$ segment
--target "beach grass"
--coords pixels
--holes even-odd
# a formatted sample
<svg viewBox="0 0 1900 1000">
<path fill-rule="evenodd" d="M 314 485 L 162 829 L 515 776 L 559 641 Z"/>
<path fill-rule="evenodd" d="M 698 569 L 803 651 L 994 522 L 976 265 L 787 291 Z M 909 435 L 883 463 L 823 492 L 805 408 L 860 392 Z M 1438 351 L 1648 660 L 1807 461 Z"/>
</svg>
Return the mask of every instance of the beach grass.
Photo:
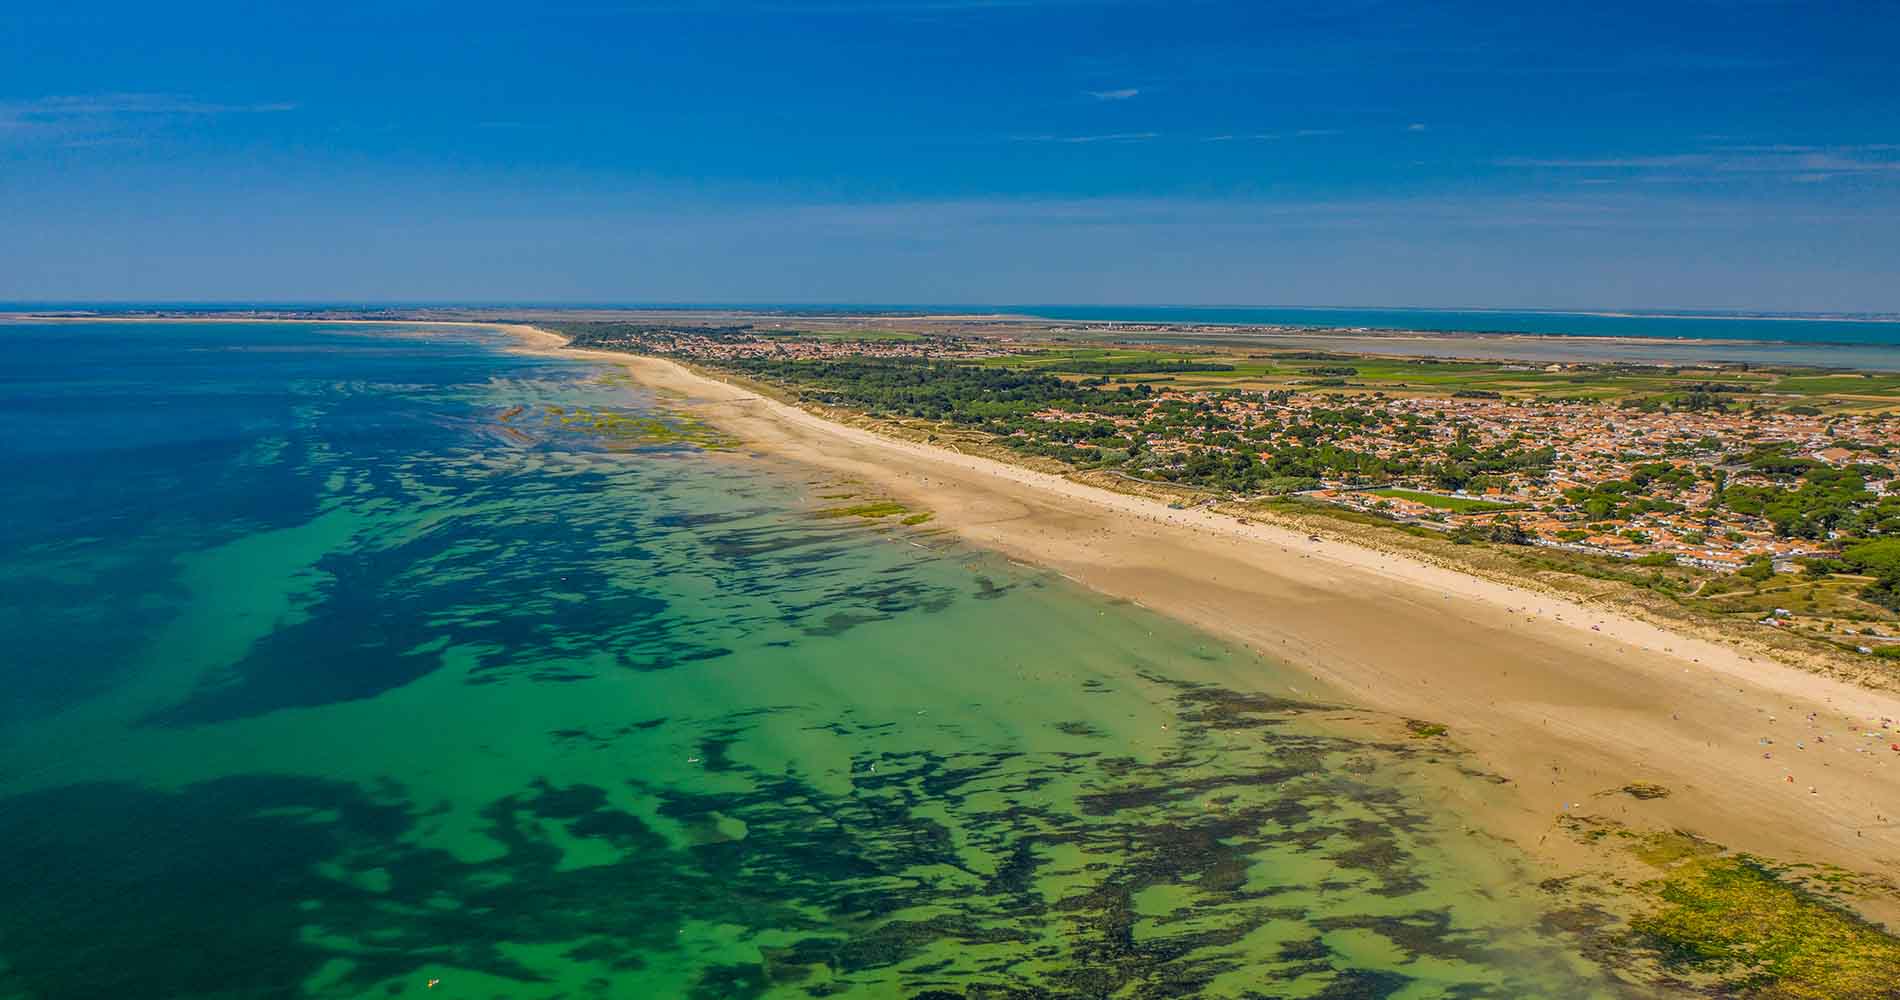
<svg viewBox="0 0 1900 1000">
<path fill-rule="evenodd" d="M 1859 618 L 1875 621 L 1891 621 L 1895 616 L 1891 611 L 1861 598 L 1860 593 L 1871 582 L 1871 578 L 1847 576 L 1814 578 L 1795 574 L 1777 574 L 1768 584 L 1757 588 L 1705 593 L 1697 596 L 1696 601 L 1717 613 L 1746 615 L 1752 618 L 1770 614 L 1779 609 L 1788 609 L 1804 616 Z M 1725 584 L 1735 578 L 1725 577 L 1718 582 Z"/>
</svg>

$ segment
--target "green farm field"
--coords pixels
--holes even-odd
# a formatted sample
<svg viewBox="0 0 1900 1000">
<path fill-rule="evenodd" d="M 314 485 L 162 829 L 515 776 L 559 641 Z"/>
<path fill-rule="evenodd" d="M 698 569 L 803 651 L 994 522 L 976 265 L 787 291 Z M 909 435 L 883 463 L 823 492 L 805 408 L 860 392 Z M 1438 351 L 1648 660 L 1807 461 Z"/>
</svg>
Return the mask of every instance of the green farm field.
<svg viewBox="0 0 1900 1000">
<path fill-rule="evenodd" d="M 1038 349 L 971 362 L 980 365 L 1041 371 L 1067 378 L 1113 377 L 1180 389 L 1234 388 L 1256 390 L 1315 388 L 1394 395 L 1444 396 L 1460 392 L 1497 393 L 1499 397 L 1615 401 L 1627 398 L 1668 397 L 1713 390 L 1728 400 L 1777 408 L 1803 404 L 1839 411 L 1876 410 L 1900 407 L 1900 375 L 1789 369 L 1591 364 L 1543 365 L 1503 362 L 1366 357 L 1311 352 L 1245 353 L 1206 348 L 1173 350 L 1106 346 Z M 1185 366 L 1227 367 L 1227 370 L 1181 371 Z"/>
<path fill-rule="evenodd" d="M 1521 508 L 1521 504 L 1504 503 L 1473 498 L 1442 495 L 1397 488 L 1387 488 L 1368 491 L 1369 495 L 1406 500 L 1458 514 L 1496 512 L 1502 512 Z"/>
</svg>

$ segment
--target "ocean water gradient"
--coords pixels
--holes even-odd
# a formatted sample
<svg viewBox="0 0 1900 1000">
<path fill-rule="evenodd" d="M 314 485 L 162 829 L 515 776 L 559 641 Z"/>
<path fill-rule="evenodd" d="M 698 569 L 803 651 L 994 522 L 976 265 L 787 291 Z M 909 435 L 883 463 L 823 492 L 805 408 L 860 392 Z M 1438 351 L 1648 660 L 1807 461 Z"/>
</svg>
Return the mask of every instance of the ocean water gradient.
<svg viewBox="0 0 1900 1000">
<path fill-rule="evenodd" d="M 498 333 L 363 326 L 188 322 L 172 324 L 0 324 L 0 504 L 0 641 L 9 696 L 0 707 L 0 998 L 251 997 L 1492 997 L 1613 995 L 1508 856 L 1441 813 L 1419 781 L 1431 753 L 1306 699 L 1296 677 L 1241 650 L 958 543 L 938 530 L 815 516 L 862 488 L 727 448 L 609 369 L 512 353 Z"/>
</svg>

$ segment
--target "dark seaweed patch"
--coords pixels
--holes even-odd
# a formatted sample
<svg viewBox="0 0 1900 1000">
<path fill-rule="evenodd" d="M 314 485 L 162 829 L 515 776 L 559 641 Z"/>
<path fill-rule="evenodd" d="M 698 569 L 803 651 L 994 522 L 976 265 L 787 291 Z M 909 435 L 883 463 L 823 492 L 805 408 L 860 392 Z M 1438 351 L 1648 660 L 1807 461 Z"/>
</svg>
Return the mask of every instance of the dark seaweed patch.
<svg viewBox="0 0 1900 1000">
<path fill-rule="evenodd" d="M 439 883 L 446 858 L 394 846 L 412 822 L 402 808 L 370 802 L 351 785 L 305 779 L 261 776 L 223 779 L 169 794 L 127 785 L 88 784 L 28 794 L 0 802 L 0 841 L 10 848 L 4 895 L 18 904 L 0 908 L 0 991 L 47 997 L 214 996 L 292 997 L 302 995 L 297 985 L 329 958 L 322 950 L 298 944 L 300 928 L 311 922 L 377 925 L 378 893 L 316 874 L 319 863 L 349 858 L 356 868 L 385 867 L 394 888 Z M 365 984 L 413 968 L 416 958 L 386 947 L 360 956 Z"/>
<path fill-rule="evenodd" d="M 568 663 L 604 655 L 633 670 L 670 669 L 731 655 L 736 647 L 699 640 L 708 633 L 745 636 L 783 625 L 814 637 L 838 636 L 862 624 L 904 614 L 942 612 L 958 597 L 954 587 L 924 582 L 907 563 L 864 573 L 864 542 L 847 528 L 806 528 L 773 523 L 755 512 L 667 511 L 665 494 L 652 498 L 661 508 L 629 519 L 619 504 L 644 487 L 633 471 L 593 470 L 540 481 L 467 474 L 452 464 L 417 459 L 364 472 L 369 485 L 404 500 L 417 480 L 432 482 L 456 501 L 439 512 L 420 502 L 411 516 L 427 519 L 427 530 L 366 532 L 318 561 L 319 593 L 300 621 L 280 626 L 203 682 L 186 699 L 147 718 L 152 725 L 181 726 L 221 722 L 280 710 L 375 697 L 441 668 L 443 643 L 452 642 L 473 656 L 466 681 L 570 683 L 593 675 Z M 667 600 L 670 575 L 717 579 L 720 594 L 704 607 Z M 631 587 L 608 566 L 641 565 L 644 586 Z"/>
<path fill-rule="evenodd" d="M 978 574 L 974 580 L 978 589 L 973 596 L 980 600 L 997 600 L 1016 588 L 1014 584 L 998 586 L 989 576 Z"/>
<path fill-rule="evenodd" d="M 1251 958 L 1235 949 L 1246 935 L 1269 922 L 1301 919 L 1250 876 L 1262 850 L 1330 851 L 1345 886 L 1362 870 L 1391 878 L 1411 862 L 1396 836 L 1418 826 L 1401 801 L 1305 766 L 1314 755 L 1363 752 L 1358 745 L 1286 733 L 1262 712 L 1230 712 L 1188 725 L 1180 752 L 1145 765 L 1085 752 L 880 752 L 854 761 L 850 790 L 832 793 L 794 773 L 754 769 L 731 752 L 769 708 L 703 723 L 697 751 L 725 791 L 631 781 L 628 788 L 676 833 L 617 808 L 607 788 L 540 781 L 483 809 L 487 835 L 505 849 L 498 859 L 471 864 L 410 844 L 418 814 L 398 800 L 343 784 L 295 778 L 226 779 L 168 793 L 127 786 L 79 786 L 0 801 L 0 841 L 13 849 L 8 898 L 46 901 L 0 913 L 0 988 L 56 996 L 199 995 L 234 989 L 259 997 L 288 996 L 333 958 L 350 957 L 340 986 L 361 992 L 422 969 L 449 965 L 534 984 L 546 974 L 511 957 L 506 942 L 557 944 L 560 956 L 610 972 L 635 973 L 674 950 L 686 925 L 735 926 L 794 936 L 792 945 L 760 948 L 760 962 L 714 961 L 698 970 L 690 996 L 751 997 L 791 984 L 815 997 L 871 988 L 919 997 L 1202 997 L 1216 977 L 1245 972 L 1267 996 L 1278 982 L 1320 981 L 1319 996 L 1385 998 L 1410 983 L 1403 975 L 1358 969 L 1315 937 Z M 1316 922 L 1315 930 L 1367 929 L 1418 955 L 1477 962 L 1491 957 L 1430 904 L 1392 917 L 1345 917 Z M 614 849 L 620 862 L 567 871 L 549 828 Z M 1206 743 L 1250 717 L 1261 741 L 1252 761 L 1231 760 Z M 1136 900 L 1156 886 L 1178 894 L 1183 910 L 1145 917 Z M 1084 809 L 1061 798 L 998 791 L 1044 786 L 1079 778 Z M 1195 689 L 1181 696 L 1181 714 L 1211 704 L 1261 706 Z M 1053 900 L 1041 888 L 1054 877 L 1083 887 Z M 1297 768 L 1274 763 L 1283 739 Z M 1524 995 L 1508 984 L 1483 996 Z M 587 740 L 585 731 L 562 730 L 556 738 Z"/>
<path fill-rule="evenodd" d="M 1323 990 L 1314 995 L 1315 1000 L 1384 1000 L 1397 994 L 1412 982 L 1409 978 L 1398 973 L 1350 969 L 1342 972 Z"/>
</svg>

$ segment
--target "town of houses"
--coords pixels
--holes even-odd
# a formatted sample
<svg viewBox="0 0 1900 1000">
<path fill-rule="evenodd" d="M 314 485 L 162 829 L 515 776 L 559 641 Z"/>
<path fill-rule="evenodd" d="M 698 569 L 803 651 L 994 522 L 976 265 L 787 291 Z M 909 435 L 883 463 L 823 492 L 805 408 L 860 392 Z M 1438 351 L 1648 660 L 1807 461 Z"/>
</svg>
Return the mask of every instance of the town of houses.
<svg viewBox="0 0 1900 1000">
<path fill-rule="evenodd" d="M 1549 468 L 1487 474 L 1475 488 L 1447 489 L 1427 473 L 1368 483 L 1360 477 L 1326 477 L 1304 497 L 1447 530 L 1508 517 L 1537 543 L 1632 558 L 1661 553 L 1686 564 L 1728 571 L 1765 556 L 1783 568 L 1795 558 L 1832 552 L 1831 531 L 1819 538 L 1788 537 L 1764 516 L 1713 503 L 1719 485 L 1788 488 L 1789 482 L 1750 469 L 1737 455 L 1781 444 L 1790 456 L 1856 470 L 1865 477 L 1867 503 L 1876 503 L 1897 488 L 1887 474 L 1890 451 L 1900 450 L 1900 423 L 1881 415 L 1828 416 L 1772 410 L 1686 411 L 1629 409 L 1602 402 L 1397 396 L 1374 394 L 1194 390 L 1165 392 L 1151 397 L 1153 409 L 1179 403 L 1210 405 L 1237 428 L 1277 427 L 1271 436 L 1245 440 L 1264 459 L 1290 438 L 1290 429 L 1312 424 L 1316 416 L 1350 407 L 1373 413 L 1376 419 L 1332 431 L 1325 443 L 1386 458 L 1417 457 L 1461 443 L 1473 447 L 1548 447 L 1552 453 Z M 1606 483 L 1624 483 L 1660 463 L 1689 472 L 1655 509 L 1615 516 L 1594 515 L 1573 497 Z M 1233 450 L 1189 429 L 1177 441 L 1150 446 L 1161 452 L 1186 448 Z M 1040 415 L 1045 421 L 1076 420 L 1079 414 L 1053 410 Z M 1122 427 L 1142 423 L 1121 417 Z"/>
<path fill-rule="evenodd" d="M 1860 483 L 1853 502 L 1872 511 L 1895 496 L 1884 533 L 1900 533 L 1900 495 L 1888 463 L 1900 457 L 1900 421 L 1879 413 L 1825 414 L 1795 398 L 1686 409 L 1629 407 L 1606 401 L 1392 394 L 1362 390 L 1179 388 L 1147 388 L 1134 406 L 1103 413 L 1054 406 L 1033 415 L 1054 439 L 1079 422 L 1105 425 L 1138 442 L 1141 458 L 1118 468 L 1141 479 L 1165 477 L 1167 463 L 1197 452 L 1270 460 L 1278 450 L 1322 445 L 1379 459 L 1412 471 L 1375 477 L 1344 470 L 1323 473 L 1296 491 L 1304 498 L 1447 531 L 1508 520 L 1529 543 L 1629 558 L 1665 559 L 1706 569 L 1734 570 L 1764 558 L 1783 570 L 1800 557 L 1834 553 L 1839 531 L 1788 531 L 1747 505 L 1723 502 L 1725 488 L 1794 489 L 1800 478 L 1762 473 L 1744 458 L 1765 448 L 1778 448 L 1790 458 L 1853 471 Z M 716 330 L 618 324 L 590 332 L 589 346 L 657 353 L 713 364 L 855 360 L 967 361 L 1016 355 L 1024 346 L 1008 339 L 941 337 L 863 339 L 791 336 L 745 327 Z M 1487 470 L 1464 483 L 1448 484 L 1436 473 L 1457 450 L 1539 452 L 1543 460 L 1520 467 Z M 1630 490 L 1640 503 L 1609 502 L 1599 490 Z M 1034 425 L 1009 432 L 1019 445 L 1038 436 Z"/>
</svg>

